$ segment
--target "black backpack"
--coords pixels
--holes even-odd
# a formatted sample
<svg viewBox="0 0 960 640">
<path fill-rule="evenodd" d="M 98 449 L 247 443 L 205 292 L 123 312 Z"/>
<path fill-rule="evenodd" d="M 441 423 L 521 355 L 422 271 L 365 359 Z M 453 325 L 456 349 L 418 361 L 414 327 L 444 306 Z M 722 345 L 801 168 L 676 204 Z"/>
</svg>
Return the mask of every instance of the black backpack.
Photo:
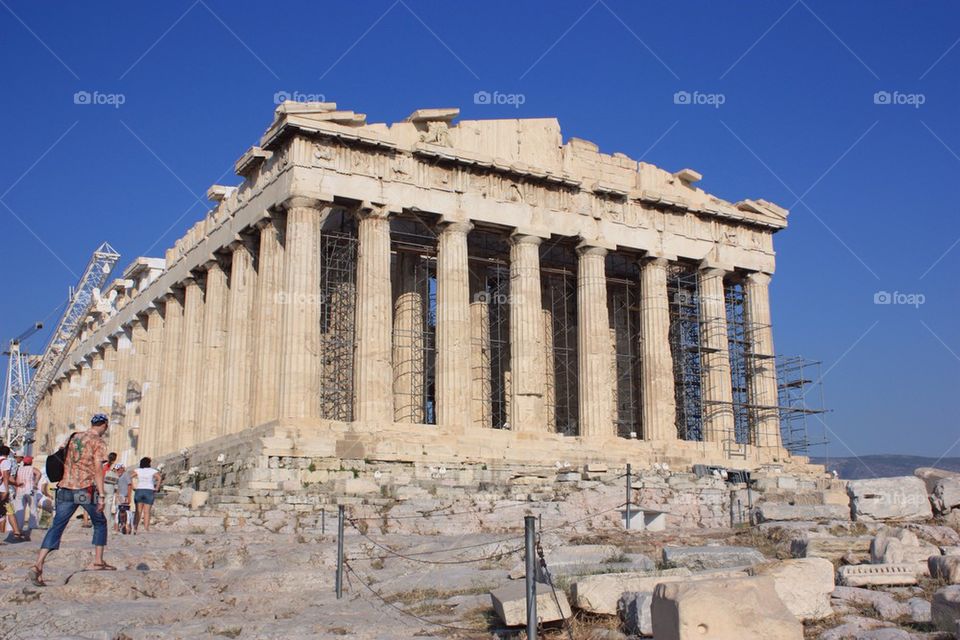
<svg viewBox="0 0 960 640">
<path fill-rule="evenodd" d="M 69 437 L 65 445 L 52 454 L 47 457 L 45 463 L 45 472 L 50 482 L 59 482 L 64 477 L 66 455 L 69 445 L 76 433 L 74 432 Z"/>
</svg>

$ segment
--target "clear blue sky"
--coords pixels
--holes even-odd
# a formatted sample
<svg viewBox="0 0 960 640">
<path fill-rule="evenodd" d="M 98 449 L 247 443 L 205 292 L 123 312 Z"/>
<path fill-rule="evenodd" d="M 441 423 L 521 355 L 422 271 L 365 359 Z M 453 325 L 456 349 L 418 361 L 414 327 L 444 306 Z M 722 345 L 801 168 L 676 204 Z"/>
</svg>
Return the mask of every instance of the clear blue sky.
<svg viewBox="0 0 960 640">
<path fill-rule="evenodd" d="M 789 228 L 776 236 L 778 271 L 771 286 L 777 351 L 823 359 L 833 454 L 896 453 L 960 455 L 957 403 L 960 378 L 960 223 L 955 184 L 960 165 L 960 44 L 960 5 L 953 2 L 844 2 L 776 0 L 732 3 L 692 0 L 683 3 L 600 1 L 454 3 L 422 0 L 276 3 L 220 1 L 64 3 L 0 0 L 0 48 L 4 150 L 0 157 L 0 335 L 5 341 L 58 305 L 97 244 L 108 239 L 128 261 L 141 254 L 159 255 L 205 211 L 204 193 L 211 183 L 237 184 L 230 167 L 270 122 L 276 92 L 319 94 L 376 122 L 400 120 L 416 108 L 459 106 L 464 118 L 557 116 L 566 135 L 595 140 L 605 152 L 623 152 L 672 170 L 690 166 L 704 174 L 703 188 L 727 199 L 766 198 L 792 210 Z M 878 290 L 924 295 L 922 306 L 873 304 Z M 522 106 L 474 104 L 477 91 L 522 94 Z M 74 103 L 77 91 L 122 94 L 123 105 Z M 675 104 L 678 90 L 723 105 Z M 878 90 L 902 104 L 875 103 Z"/>
</svg>

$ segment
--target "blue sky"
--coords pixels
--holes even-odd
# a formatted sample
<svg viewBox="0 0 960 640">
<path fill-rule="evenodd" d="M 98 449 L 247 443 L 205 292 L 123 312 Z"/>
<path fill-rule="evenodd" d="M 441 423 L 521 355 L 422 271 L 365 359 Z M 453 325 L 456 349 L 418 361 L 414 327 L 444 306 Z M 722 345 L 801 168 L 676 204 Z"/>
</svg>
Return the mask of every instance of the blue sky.
<svg viewBox="0 0 960 640">
<path fill-rule="evenodd" d="M 59 305 L 95 247 L 106 239 L 129 261 L 139 254 L 158 255 L 203 214 L 205 189 L 212 183 L 237 184 L 231 165 L 269 124 L 277 92 L 321 95 L 376 122 L 400 120 L 418 107 L 460 106 L 462 118 L 558 116 L 565 135 L 594 140 L 606 152 L 623 152 L 673 171 L 689 166 L 703 173 L 703 188 L 729 200 L 763 197 L 791 209 L 790 227 L 775 237 L 779 266 L 771 288 L 777 351 L 822 359 L 832 454 L 898 453 L 960 456 L 956 398 L 960 376 L 960 222 L 955 187 L 960 164 L 960 89 L 960 4 L 949 2 L 772 0 L 721 3 L 699 0 L 678 3 L 599 1 L 450 3 L 424 0 L 268 3 L 218 1 L 64 3 L 0 0 L 0 47 L 4 152 L 0 156 L 0 336 L 7 340 Z M 477 91 L 520 96 L 521 104 L 474 104 Z M 914 295 L 895 299 L 923 304 L 874 304 L 877 291 Z M 86 91 L 104 104 L 75 104 L 74 94 Z M 698 104 L 676 104 L 675 93 L 687 91 Z"/>
</svg>

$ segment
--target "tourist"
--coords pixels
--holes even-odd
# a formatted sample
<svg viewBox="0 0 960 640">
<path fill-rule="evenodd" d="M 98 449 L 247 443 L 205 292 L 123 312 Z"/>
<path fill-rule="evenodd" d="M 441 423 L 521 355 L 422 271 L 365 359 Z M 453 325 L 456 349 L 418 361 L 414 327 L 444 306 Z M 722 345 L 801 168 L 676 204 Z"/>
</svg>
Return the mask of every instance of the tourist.
<svg viewBox="0 0 960 640">
<path fill-rule="evenodd" d="M 117 465 L 119 474 L 116 493 L 115 497 L 116 501 L 116 513 L 114 525 L 114 530 L 124 534 L 131 534 L 132 526 L 132 518 L 129 512 L 130 508 L 132 493 L 132 475 L 133 469 L 125 470 L 123 465 Z"/>
<path fill-rule="evenodd" d="M 39 469 L 33 466 L 33 456 L 24 456 L 21 465 L 17 471 L 16 476 L 17 484 L 15 502 L 15 517 L 20 530 L 33 529 L 37 527 L 38 510 L 36 506 L 36 498 L 35 493 L 42 475 Z"/>
<path fill-rule="evenodd" d="M 0 445 L 0 533 L 4 533 L 6 529 L 6 523 L 9 522 L 12 530 L 12 536 L 17 542 L 25 539 L 16 520 L 13 502 L 13 492 L 17 485 L 14 461 L 9 447 L 5 445 Z"/>
<path fill-rule="evenodd" d="M 117 457 L 117 453 L 111 452 L 108 456 L 108 458 L 104 465 L 105 514 L 109 519 L 115 512 L 115 494 L 119 477 L 118 467 L 122 469 L 122 465 L 115 464 Z"/>
<path fill-rule="evenodd" d="M 151 467 L 151 458 L 145 457 L 140 460 L 139 468 L 133 471 L 134 493 L 134 500 L 136 512 L 134 523 L 134 533 L 136 533 L 141 522 L 145 531 L 149 531 L 150 523 L 151 508 L 154 503 L 155 493 L 161 482 L 162 476 L 159 470 Z"/>
<path fill-rule="evenodd" d="M 43 579 L 44 563 L 50 552 L 59 548 L 62 535 L 76 510 L 80 507 L 89 514 L 93 528 L 92 544 L 95 548 L 95 555 L 92 563 L 85 568 L 93 571 L 116 570 L 116 568 L 106 563 L 103 556 L 107 540 L 107 523 L 103 512 L 105 500 L 101 464 L 106 457 L 106 446 L 103 439 L 109 428 L 109 419 L 103 414 L 96 414 L 91 419 L 91 427 L 86 431 L 75 434 L 68 443 L 64 458 L 64 473 L 56 492 L 56 510 L 53 522 L 43 540 L 35 565 L 30 568 L 29 579 L 36 586 L 45 586 Z"/>
</svg>

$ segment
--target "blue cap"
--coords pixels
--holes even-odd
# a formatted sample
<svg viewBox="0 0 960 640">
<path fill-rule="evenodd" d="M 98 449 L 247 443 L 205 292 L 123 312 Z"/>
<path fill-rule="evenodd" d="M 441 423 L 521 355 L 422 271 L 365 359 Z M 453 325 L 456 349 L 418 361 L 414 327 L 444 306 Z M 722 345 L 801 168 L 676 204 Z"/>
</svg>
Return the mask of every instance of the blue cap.
<svg viewBox="0 0 960 640">
<path fill-rule="evenodd" d="M 105 424 L 108 422 L 108 418 L 105 414 L 99 413 L 92 416 L 91 421 L 91 425 L 98 425 Z"/>
</svg>

